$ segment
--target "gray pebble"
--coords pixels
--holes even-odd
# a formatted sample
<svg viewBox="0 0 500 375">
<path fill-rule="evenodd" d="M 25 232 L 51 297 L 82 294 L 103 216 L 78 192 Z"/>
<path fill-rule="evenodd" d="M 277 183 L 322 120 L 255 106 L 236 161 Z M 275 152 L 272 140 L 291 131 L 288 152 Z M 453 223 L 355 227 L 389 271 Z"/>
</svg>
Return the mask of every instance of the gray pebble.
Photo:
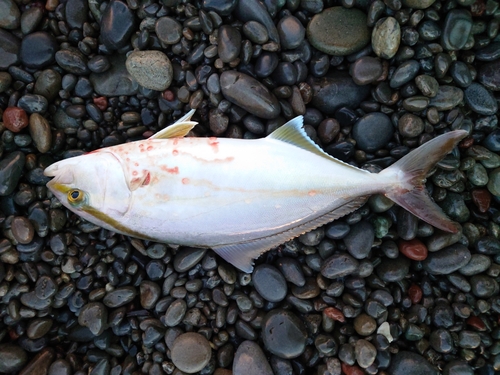
<svg viewBox="0 0 500 375">
<path fill-rule="evenodd" d="M 238 347 L 234 357 L 232 372 L 235 375 L 273 375 L 273 372 L 265 355 L 259 345 L 253 341 L 247 341 L 242 342 Z"/>
<path fill-rule="evenodd" d="M 424 270 L 434 275 L 446 275 L 458 270 L 469 262 L 471 258 L 471 254 L 467 247 L 460 244 L 455 244 L 433 253 L 429 253 L 428 257 L 422 263 Z"/>
</svg>

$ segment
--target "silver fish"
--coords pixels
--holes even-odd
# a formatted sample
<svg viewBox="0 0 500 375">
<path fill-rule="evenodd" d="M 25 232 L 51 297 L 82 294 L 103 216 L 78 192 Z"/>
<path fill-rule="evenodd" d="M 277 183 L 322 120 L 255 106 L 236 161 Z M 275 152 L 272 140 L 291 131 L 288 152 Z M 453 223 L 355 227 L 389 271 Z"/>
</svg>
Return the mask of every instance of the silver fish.
<svg viewBox="0 0 500 375">
<path fill-rule="evenodd" d="M 173 244 L 211 248 L 224 259 L 244 272 L 253 271 L 253 260 L 266 251 L 302 234 L 339 218 L 362 206 L 371 194 L 383 194 L 421 219 L 444 231 L 457 232 L 457 227 L 428 196 L 424 184 L 427 173 L 441 159 L 452 150 L 468 132 L 462 130 L 452 131 L 429 141 L 378 174 L 370 173 L 333 158 L 318 147 L 305 133 L 301 116 L 290 121 L 265 138 L 253 140 L 184 137 L 197 123 L 190 121 L 193 110 L 179 121 L 148 139 L 105 148 L 80 156 L 60 161 L 45 169 L 45 175 L 54 177 L 47 185 L 54 195 L 69 209 L 89 221 L 112 231 L 140 238 Z"/>
</svg>

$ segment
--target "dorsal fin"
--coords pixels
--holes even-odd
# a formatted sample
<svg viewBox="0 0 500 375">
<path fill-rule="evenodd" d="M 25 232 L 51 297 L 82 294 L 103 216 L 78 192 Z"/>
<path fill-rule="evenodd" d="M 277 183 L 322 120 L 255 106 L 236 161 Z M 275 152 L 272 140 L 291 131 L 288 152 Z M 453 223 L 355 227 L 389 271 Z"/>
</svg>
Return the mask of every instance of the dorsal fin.
<svg viewBox="0 0 500 375">
<path fill-rule="evenodd" d="M 185 115 L 179 119 L 173 124 L 167 127 L 150 137 L 150 139 L 166 139 L 186 136 L 198 123 L 190 120 L 193 115 L 195 111 L 194 108 Z"/>
<path fill-rule="evenodd" d="M 342 161 L 337 159 L 326 153 L 308 136 L 303 127 L 303 116 L 297 116 L 276 130 L 266 137 L 268 139 L 272 139 L 288 143 L 313 153 L 317 155 L 328 159 L 329 160 L 363 172 L 369 173 L 368 171 L 362 170 Z"/>
</svg>

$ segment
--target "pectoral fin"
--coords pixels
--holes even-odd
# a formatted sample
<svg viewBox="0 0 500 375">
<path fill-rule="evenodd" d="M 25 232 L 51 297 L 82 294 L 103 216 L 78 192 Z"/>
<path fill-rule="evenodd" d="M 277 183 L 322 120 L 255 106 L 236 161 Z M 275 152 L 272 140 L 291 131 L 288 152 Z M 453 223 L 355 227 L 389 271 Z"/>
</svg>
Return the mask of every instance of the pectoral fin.
<svg viewBox="0 0 500 375">
<path fill-rule="evenodd" d="M 178 120 L 173 124 L 158 132 L 149 138 L 152 139 L 166 139 L 186 136 L 198 123 L 190 120 L 196 110 L 192 109 L 192 110 Z"/>
<path fill-rule="evenodd" d="M 253 272 L 253 261 L 265 252 L 289 240 L 346 215 L 355 210 L 364 204 L 369 196 L 361 196 L 354 199 L 326 214 L 306 222 L 286 231 L 269 236 L 249 241 L 228 244 L 211 247 L 215 252 L 228 262 L 244 272 L 249 273 Z"/>
</svg>

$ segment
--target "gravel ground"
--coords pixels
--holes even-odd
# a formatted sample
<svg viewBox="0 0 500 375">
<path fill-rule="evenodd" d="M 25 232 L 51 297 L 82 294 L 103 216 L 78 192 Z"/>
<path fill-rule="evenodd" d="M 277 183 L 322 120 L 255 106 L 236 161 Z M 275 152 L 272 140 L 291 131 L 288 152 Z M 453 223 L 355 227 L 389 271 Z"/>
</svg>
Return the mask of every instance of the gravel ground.
<svg viewBox="0 0 500 375">
<path fill-rule="evenodd" d="M 350 375 L 488 375 L 500 372 L 500 132 L 497 115 L 500 86 L 500 10 L 498 1 L 490 0 L 262 0 L 127 0 L 40 0 L 0 0 L 0 319 L 0 373 L 28 375 L 133 375 L 146 374 L 283 375 L 287 374 Z M 432 172 L 426 185 L 432 197 L 463 230 L 457 234 L 442 233 L 381 196 L 374 196 L 363 207 L 345 217 L 275 248 L 258 259 L 253 274 L 242 273 L 209 250 L 174 246 L 133 239 L 101 229 L 66 210 L 47 189 L 43 169 L 54 162 L 100 148 L 147 138 L 192 109 L 196 109 L 194 135 L 253 139 L 267 135 L 293 117 L 303 114 L 307 133 L 331 156 L 376 173 L 425 142 L 449 130 L 464 129 L 470 133 Z"/>
</svg>

